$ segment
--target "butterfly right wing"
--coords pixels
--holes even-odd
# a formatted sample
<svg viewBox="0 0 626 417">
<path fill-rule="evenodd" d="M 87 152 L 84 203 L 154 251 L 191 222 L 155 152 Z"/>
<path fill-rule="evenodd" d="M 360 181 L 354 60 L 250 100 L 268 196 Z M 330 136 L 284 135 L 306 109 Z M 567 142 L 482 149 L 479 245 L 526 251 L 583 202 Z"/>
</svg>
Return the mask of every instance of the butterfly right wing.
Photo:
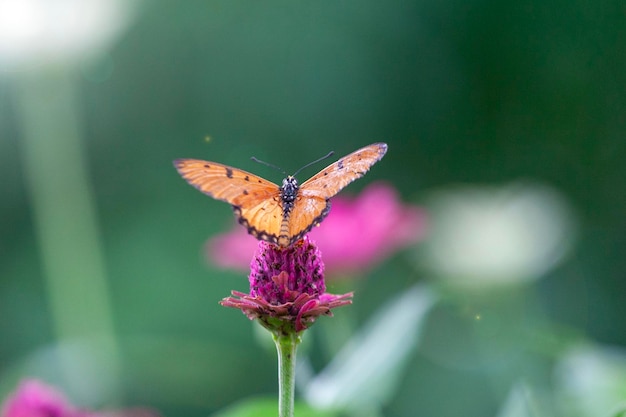
<svg viewBox="0 0 626 417">
<path fill-rule="evenodd" d="M 330 165 L 303 183 L 300 187 L 301 195 L 305 197 L 314 197 L 328 199 L 334 196 L 346 186 L 355 180 L 361 177 L 377 162 L 384 156 L 387 151 L 387 144 L 383 143 L 374 143 L 349 154 Z"/>
<path fill-rule="evenodd" d="M 350 183 L 361 177 L 377 162 L 384 156 L 387 150 L 387 145 L 383 143 L 374 143 L 345 156 L 327 167 L 302 184 L 299 191 L 299 197 L 296 201 L 291 211 L 285 241 L 282 245 L 292 244 L 310 231 L 313 227 L 317 225 L 328 215 L 331 205 L 329 199 Z"/>
<path fill-rule="evenodd" d="M 190 184 L 202 192 L 218 200 L 224 201 L 232 205 L 239 222 L 256 238 L 274 243 L 278 240 L 282 218 L 282 210 L 279 187 L 273 183 L 248 172 L 218 163 L 192 159 L 179 159 L 174 161 L 175 166 L 181 176 Z"/>
</svg>

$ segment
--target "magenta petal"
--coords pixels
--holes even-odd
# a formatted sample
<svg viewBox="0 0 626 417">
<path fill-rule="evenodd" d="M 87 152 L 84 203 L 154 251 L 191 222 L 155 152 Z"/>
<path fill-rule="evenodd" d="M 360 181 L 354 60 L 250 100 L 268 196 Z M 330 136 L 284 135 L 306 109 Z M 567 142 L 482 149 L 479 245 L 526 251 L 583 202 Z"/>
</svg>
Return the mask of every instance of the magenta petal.
<svg viewBox="0 0 626 417">
<path fill-rule="evenodd" d="M 295 327 L 297 332 L 304 330 L 306 327 L 302 319 L 304 314 L 305 314 L 314 308 L 319 305 L 319 301 L 312 299 L 305 303 L 300 309 L 295 320 Z"/>
<path fill-rule="evenodd" d="M 331 309 L 351 304 L 352 293 L 337 295 L 325 293 L 316 298 L 302 292 L 290 302 L 277 305 L 271 304 L 259 297 L 233 292 L 235 296 L 225 298 L 220 302 L 222 306 L 240 309 L 250 320 L 259 319 L 264 325 L 272 330 L 280 329 L 282 332 L 292 328 L 295 332 L 303 331 L 321 315 L 329 315 Z M 276 319 L 278 323 L 271 322 L 271 319 Z"/>
</svg>

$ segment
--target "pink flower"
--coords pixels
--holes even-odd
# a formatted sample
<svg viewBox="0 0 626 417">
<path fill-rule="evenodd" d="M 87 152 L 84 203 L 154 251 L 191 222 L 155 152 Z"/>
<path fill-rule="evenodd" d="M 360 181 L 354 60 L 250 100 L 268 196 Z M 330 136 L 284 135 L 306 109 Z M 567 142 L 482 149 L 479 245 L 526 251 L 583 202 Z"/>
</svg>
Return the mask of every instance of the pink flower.
<svg viewBox="0 0 626 417">
<path fill-rule="evenodd" d="M 67 400 L 63 394 L 52 388 L 37 380 L 26 380 L 21 382 L 17 390 L 4 401 L 0 417 L 59 417 L 72 416 L 76 415 L 76 410 Z"/>
<path fill-rule="evenodd" d="M 276 334 L 298 333 L 304 330 L 321 315 L 332 315 L 331 309 L 351 303 L 352 293 L 337 295 L 325 293 L 324 268 L 320 253 L 315 244 L 306 237 L 292 246 L 284 248 L 262 241 L 258 243 L 258 248 L 250 265 L 251 271 L 249 276 L 250 294 L 233 291 L 232 296 L 222 300 L 221 304 L 227 307 L 238 308 L 250 319 L 258 319 L 263 326 Z"/>
<path fill-rule="evenodd" d="M 385 183 L 375 183 L 367 187 L 357 198 L 336 197 L 332 201 L 332 208 L 327 218 L 317 227 L 312 230 L 309 235 L 322 250 L 327 269 L 337 273 L 347 273 L 361 271 L 371 267 L 383 260 L 399 249 L 423 239 L 426 229 L 426 214 L 421 208 L 413 206 L 405 206 L 399 201 L 397 193 L 393 187 Z M 247 234 L 244 228 L 238 225 L 232 231 L 210 239 L 207 245 L 208 256 L 217 265 L 225 268 L 244 269 L 248 266 L 250 254 L 258 244 L 255 238 Z"/>
<path fill-rule="evenodd" d="M 71 404 L 61 392 L 50 386 L 36 379 L 29 379 L 21 382 L 16 391 L 9 396 L 4 402 L 0 413 L 0 417 L 157 417 L 159 415 L 150 410 L 140 408 L 116 411 L 96 412 L 78 408 Z"/>
</svg>

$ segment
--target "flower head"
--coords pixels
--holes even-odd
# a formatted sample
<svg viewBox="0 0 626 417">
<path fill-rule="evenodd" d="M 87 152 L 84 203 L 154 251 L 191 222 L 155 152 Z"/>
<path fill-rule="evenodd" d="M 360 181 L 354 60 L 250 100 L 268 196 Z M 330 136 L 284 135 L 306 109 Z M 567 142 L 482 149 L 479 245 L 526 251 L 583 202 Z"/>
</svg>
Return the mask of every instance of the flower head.
<svg viewBox="0 0 626 417">
<path fill-rule="evenodd" d="M 351 303 L 352 293 L 337 295 L 325 293 L 324 268 L 319 250 L 313 242 L 306 237 L 290 247 L 282 248 L 263 241 L 259 242 L 257 250 L 251 263 L 250 282 L 250 295 L 233 290 L 232 295 L 220 301 L 223 306 L 238 308 L 251 319 L 259 319 L 260 323 L 273 332 L 283 334 L 303 331 L 321 315 L 332 315 L 330 309 Z"/>
<path fill-rule="evenodd" d="M 383 260 L 399 249 L 423 239 L 426 229 L 426 214 L 421 208 L 414 206 L 405 206 L 399 201 L 397 193 L 393 187 L 384 183 L 376 183 L 369 186 L 357 197 L 352 199 L 340 196 L 333 199 L 331 212 L 321 225 L 310 232 L 311 238 L 315 240 L 324 253 L 325 264 L 329 271 L 342 273 L 360 271 L 368 268 Z M 249 254 L 256 245 L 256 239 L 246 233 L 244 229 L 238 226 L 232 231 L 211 239 L 207 246 L 207 253 L 214 263 L 224 268 L 244 269 L 249 261 Z"/>
</svg>

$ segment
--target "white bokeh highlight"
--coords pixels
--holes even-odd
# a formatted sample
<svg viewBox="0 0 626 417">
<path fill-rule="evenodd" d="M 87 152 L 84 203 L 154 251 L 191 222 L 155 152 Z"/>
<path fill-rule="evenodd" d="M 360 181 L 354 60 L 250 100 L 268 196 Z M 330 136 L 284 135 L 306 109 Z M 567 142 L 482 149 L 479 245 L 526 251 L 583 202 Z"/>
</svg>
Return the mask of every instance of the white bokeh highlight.
<svg viewBox="0 0 626 417">
<path fill-rule="evenodd" d="M 96 54 L 117 40 L 129 23 L 137 4 L 133 0 L 0 0 L 0 64 L 3 70 L 13 70 L 48 64 L 56 64 L 83 58 Z"/>
<path fill-rule="evenodd" d="M 465 285 L 492 283 L 508 283 L 532 280 L 542 276 L 559 262 L 567 252 L 573 240 L 575 223 L 570 207 L 559 193 L 547 186 L 529 183 L 516 183 L 505 186 L 461 186 L 438 191 L 431 195 L 427 205 L 431 220 L 429 237 L 421 248 L 420 264 L 439 278 Z"/>
</svg>

